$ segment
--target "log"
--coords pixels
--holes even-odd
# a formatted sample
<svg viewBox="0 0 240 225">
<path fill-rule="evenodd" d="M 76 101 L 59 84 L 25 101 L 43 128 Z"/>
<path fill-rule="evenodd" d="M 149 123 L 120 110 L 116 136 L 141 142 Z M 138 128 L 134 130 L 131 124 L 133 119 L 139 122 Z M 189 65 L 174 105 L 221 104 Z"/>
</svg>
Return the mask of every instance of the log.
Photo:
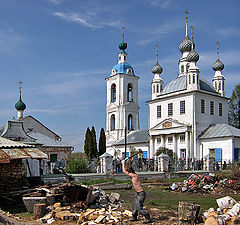
<svg viewBox="0 0 240 225">
<path fill-rule="evenodd" d="M 195 222 L 198 218 L 199 212 L 201 207 L 194 202 L 179 202 L 178 212 L 179 218 L 179 225 L 181 225 L 194 224 Z"/>
<path fill-rule="evenodd" d="M 41 218 L 45 215 L 46 209 L 46 204 L 35 204 L 34 206 L 33 217 L 35 220 Z"/>
</svg>

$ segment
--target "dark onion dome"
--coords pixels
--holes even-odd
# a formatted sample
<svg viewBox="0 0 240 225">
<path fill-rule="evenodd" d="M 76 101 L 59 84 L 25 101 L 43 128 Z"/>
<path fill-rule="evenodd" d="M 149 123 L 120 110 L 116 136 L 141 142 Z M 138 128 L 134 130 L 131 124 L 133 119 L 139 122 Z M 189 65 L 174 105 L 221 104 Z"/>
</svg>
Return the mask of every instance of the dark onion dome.
<svg viewBox="0 0 240 225">
<path fill-rule="evenodd" d="M 179 45 L 179 48 L 182 53 L 187 51 L 191 51 L 192 43 L 192 42 L 188 36 L 188 34 Z M 193 42 L 193 46 L 195 49 L 195 45 Z"/>
<path fill-rule="evenodd" d="M 125 42 L 121 42 L 119 45 L 119 49 L 123 51 L 127 48 L 127 43 Z"/>
<path fill-rule="evenodd" d="M 187 60 L 190 62 L 197 62 L 199 59 L 199 55 L 193 48 L 191 51 L 187 56 Z"/>
<path fill-rule="evenodd" d="M 222 71 L 224 68 L 224 64 L 219 60 L 221 59 L 217 59 L 213 65 L 213 67 L 212 67 L 214 71 L 218 71 L 218 70 Z"/>
<path fill-rule="evenodd" d="M 153 66 L 152 71 L 152 73 L 155 74 L 157 73 L 160 74 L 163 72 L 163 68 L 160 66 L 158 62 Z"/>
<path fill-rule="evenodd" d="M 18 102 L 15 104 L 15 108 L 18 110 L 25 110 L 26 109 L 26 105 L 22 102 L 21 97 Z"/>
</svg>

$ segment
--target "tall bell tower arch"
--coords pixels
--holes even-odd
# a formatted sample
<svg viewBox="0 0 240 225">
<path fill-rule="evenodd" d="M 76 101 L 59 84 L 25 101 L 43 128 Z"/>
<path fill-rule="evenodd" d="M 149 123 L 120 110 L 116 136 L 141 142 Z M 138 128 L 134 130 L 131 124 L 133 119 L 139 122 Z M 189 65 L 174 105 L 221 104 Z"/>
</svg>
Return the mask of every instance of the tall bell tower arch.
<svg viewBox="0 0 240 225">
<path fill-rule="evenodd" d="M 138 92 L 138 83 L 139 77 L 134 74 L 134 71 L 131 65 L 127 63 L 127 54 L 125 50 L 127 49 L 127 44 L 124 40 L 124 26 L 123 28 L 122 37 L 122 41 L 119 45 L 120 51 L 118 55 L 118 63 L 112 68 L 110 76 L 106 78 L 107 86 L 107 93 L 106 116 L 106 142 L 107 152 L 114 154 L 114 149 L 110 146 L 117 140 L 125 135 L 125 130 L 128 132 L 139 129 L 139 115 Z"/>
</svg>

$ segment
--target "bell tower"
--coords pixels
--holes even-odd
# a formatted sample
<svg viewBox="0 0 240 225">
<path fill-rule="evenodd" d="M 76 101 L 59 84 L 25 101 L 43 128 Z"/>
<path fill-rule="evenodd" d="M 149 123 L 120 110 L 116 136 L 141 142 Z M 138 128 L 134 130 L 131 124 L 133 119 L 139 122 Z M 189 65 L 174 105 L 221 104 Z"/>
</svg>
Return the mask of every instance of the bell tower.
<svg viewBox="0 0 240 225">
<path fill-rule="evenodd" d="M 107 93 L 106 116 L 106 142 L 107 152 L 114 154 L 111 145 L 120 138 L 125 136 L 125 129 L 127 133 L 128 132 L 139 129 L 139 116 L 138 93 L 138 83 L 139 77 L 134 74 L 134 71 L 131 65 L 127 63 L 127 54 L 125 50 L 127 49 L 127 44 L 124 40 L 124 28 L 123 26 L 122 37 L 122 41 L 119 45 L 120 51 L 118 55 L 118 63 L 112 68 L 110 76 L 106 78 L 107 86 Z"/>
</svg>

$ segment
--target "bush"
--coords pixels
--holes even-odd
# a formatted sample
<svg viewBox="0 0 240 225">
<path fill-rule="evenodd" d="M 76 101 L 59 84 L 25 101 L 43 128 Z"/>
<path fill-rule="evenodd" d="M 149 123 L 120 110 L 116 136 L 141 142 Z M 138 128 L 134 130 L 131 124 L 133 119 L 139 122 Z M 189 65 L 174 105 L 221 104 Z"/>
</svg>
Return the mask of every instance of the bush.
<svg viewBox="0 0 240 225">
<path fill-rule="evenodd" d="M 84 158 L 73 158 L 69 161 L 68 162 L 66 168 L 66 172 L 69 173 L 89 173 L 90 171 L 90 167 L 88 161 Z"/>
</svg>

